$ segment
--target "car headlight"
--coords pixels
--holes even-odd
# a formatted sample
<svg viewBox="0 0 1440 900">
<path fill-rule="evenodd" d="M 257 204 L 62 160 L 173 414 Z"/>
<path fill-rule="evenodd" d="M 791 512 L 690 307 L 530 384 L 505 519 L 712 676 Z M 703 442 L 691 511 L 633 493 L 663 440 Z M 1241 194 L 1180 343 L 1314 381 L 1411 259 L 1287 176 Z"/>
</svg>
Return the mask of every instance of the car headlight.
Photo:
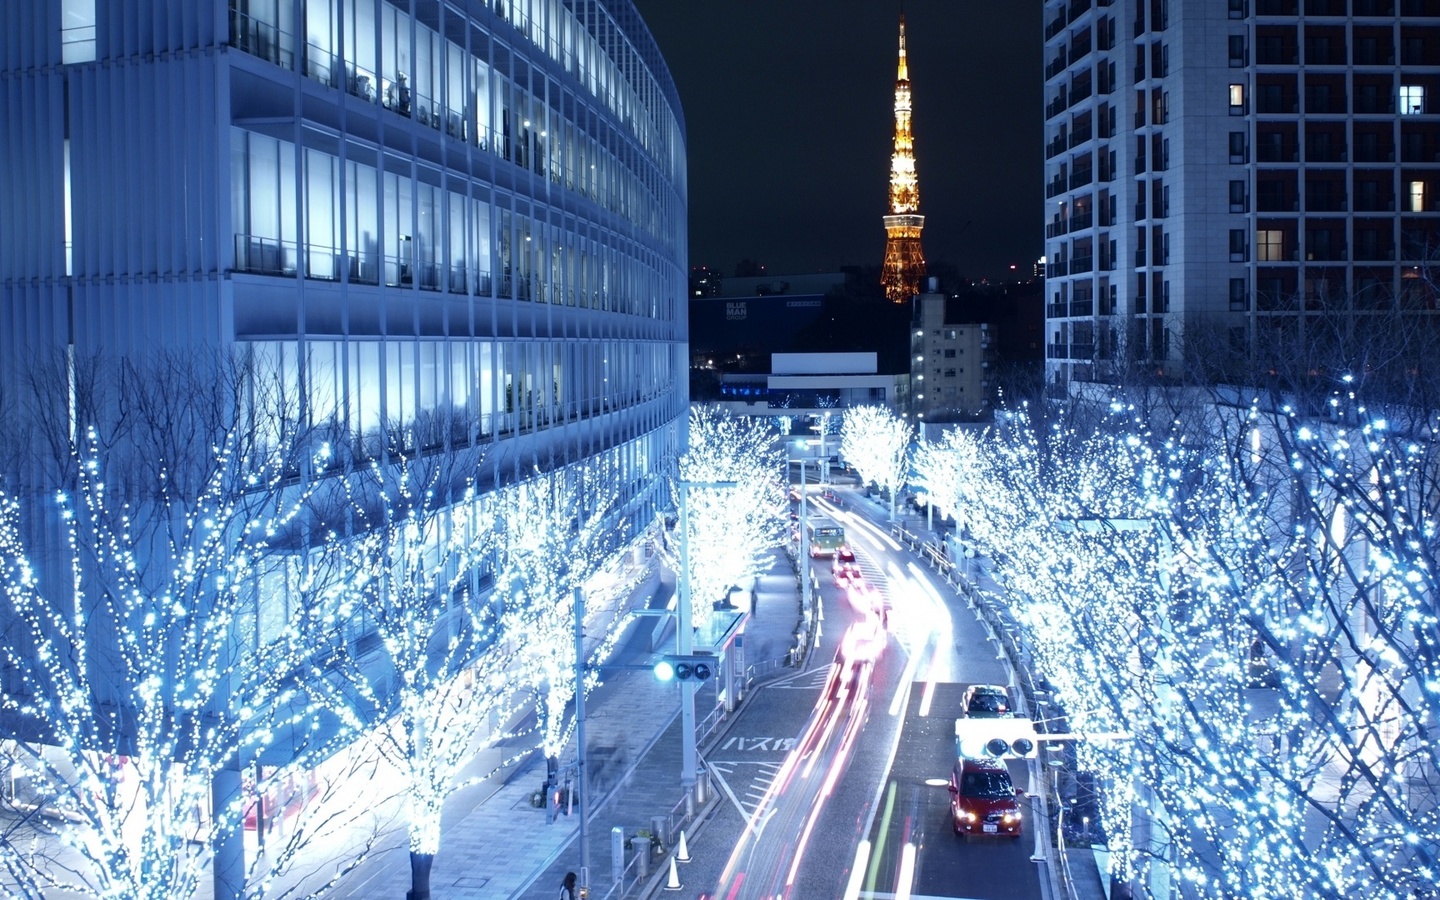
<svg viewBox="0 0 1440 900">
<path fill-rule="evenodd" d="M 1003 815 L 1003 821 L 1007 824 L 1018 822 L 1021 818 L 1021 814 L 1018 810 L 1013 812 L 1008 812 Z"/>
</svg>

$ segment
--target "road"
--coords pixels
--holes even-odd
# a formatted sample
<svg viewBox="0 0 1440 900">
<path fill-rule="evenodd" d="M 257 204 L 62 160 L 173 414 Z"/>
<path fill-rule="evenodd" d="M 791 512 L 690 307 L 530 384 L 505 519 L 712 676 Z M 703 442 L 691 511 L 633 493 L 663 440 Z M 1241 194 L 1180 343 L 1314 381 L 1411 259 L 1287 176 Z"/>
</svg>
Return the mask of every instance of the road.
<svg viewBox="0 0 1440 900">
<path fill-rule="evenodd" d="M 738 837 L 723 867 L 696 865 L 687 881 L 716 887 L 700 896 L 729 900 L 752 898 L 963 898 L 967 900 L 1028 900 L 1042 897 L 1040 867 L 1031 861 L 1032 834 L 1017 838 L 957 838 L 950 828 L 948 777 L 954 761 L 954 718 L 969 683 L 1007 683 L 1008 675 L 985 628 L 953 590 L 921 567 L 850 502 L 838 507 L 820 500 L 810 510 L 844 524 L 872 592 L 834 584 L 827 560 L 816 560 L 823 616 L 821 644 L 812 653 L 812 667 L 766 686 L 706 762 L 725 798 L 713 827 Z M 1017 786 L 1027 786 L 1026 767 L 1022 759 L 1009 764 Z"/>
</svg>

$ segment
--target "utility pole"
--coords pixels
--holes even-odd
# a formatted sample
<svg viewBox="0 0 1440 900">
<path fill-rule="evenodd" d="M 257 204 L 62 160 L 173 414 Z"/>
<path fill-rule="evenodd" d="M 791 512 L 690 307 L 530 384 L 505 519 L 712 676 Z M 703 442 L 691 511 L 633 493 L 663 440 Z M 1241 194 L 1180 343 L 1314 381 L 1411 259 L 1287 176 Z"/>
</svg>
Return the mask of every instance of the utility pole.
<svg viewBox="0 0 1440 900">
<path fill-rule="evenodd" d="M 805 459 L 801 458 L 800 463 L 800 501 L 798 522 L 800 539 L 799 544 L 799 566 L 802 584 L 802 608 L 806 615 L 810 614 L 812 599 L 812 590 L 810 574 L 807 508 L 806 469 Z"/>
<path fill-rule="evenodd" d="M 588 891 L 590 867 L 587 820 L 590 815 L 588 790 L 586 778 L 585 691 L 585 672 L 584 633 L 585 601 L 583 589 L 578 586 L 573 589 L 574 609 L 576 720 L 577 756 L 576 801 L 579 807 L 580 885 L 582 891 Z"/>
</svg>

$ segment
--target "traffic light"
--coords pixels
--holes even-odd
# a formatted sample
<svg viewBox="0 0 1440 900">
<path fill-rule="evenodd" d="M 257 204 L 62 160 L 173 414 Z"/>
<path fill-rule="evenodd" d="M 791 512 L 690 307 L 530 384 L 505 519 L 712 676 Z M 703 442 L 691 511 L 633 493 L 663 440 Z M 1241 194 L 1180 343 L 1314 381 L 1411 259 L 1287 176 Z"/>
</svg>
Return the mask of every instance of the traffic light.
<svg viewBox="0 0 1440 900">
<path fill-rule="evenodd" d="M 653 669 L 656 678 L 661 681 L 668 681 L 672 680 L 702 682 L 709 680 L 716 670 L 716 658 L 711 655 L 669 655 L 663 657 L 654 664 Z"/>
<path fill-rule="evenodd" d="M 1033 721 L 1024 718 L 1004 717 L 1000 718 L 961 718 L 956 720 L 955 728 L 957 756 L 965 758 L 1034 758 L 1037 754 L 1040 737 L 1037 733 Z"/>
</svg>

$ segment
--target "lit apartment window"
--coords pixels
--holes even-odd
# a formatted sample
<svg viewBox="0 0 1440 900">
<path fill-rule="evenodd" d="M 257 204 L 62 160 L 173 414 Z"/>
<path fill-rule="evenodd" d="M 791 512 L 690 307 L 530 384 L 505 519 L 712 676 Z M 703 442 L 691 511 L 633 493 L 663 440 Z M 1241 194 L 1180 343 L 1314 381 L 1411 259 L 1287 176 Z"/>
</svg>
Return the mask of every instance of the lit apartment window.
<svg viewBox="0 0 1440 900">
<path fill-rule="evenodd" d="M 1245 99 L 1245 85 L 1238 83 L 1233 83 L 1229 85 L 1229 101 L 1230 111 L 1233 116 L 1244 113 Z"/>
<path fill-rule="evenodd" d="M 1424 211 L 1425 205 L 1425 182 L 1416 180 L 1408 183 L 1409 210 L 1417 212 Z"/>
<path fill-rule="evenodd" d="M 1257 235 L 1257 248 L 1259 261 L 1284 261 L 1284 233 L 1280 230 L 1258 230 Z"/>
<path fill-rule="evenodd" d="M 1421 85 L 1401 85 L 1400 90 L 1400 107 L 1399 111 L 1401 115 L 1412 115 L 1424 113 L 1425 97 L 1425 88 Z"/>
</svg>

